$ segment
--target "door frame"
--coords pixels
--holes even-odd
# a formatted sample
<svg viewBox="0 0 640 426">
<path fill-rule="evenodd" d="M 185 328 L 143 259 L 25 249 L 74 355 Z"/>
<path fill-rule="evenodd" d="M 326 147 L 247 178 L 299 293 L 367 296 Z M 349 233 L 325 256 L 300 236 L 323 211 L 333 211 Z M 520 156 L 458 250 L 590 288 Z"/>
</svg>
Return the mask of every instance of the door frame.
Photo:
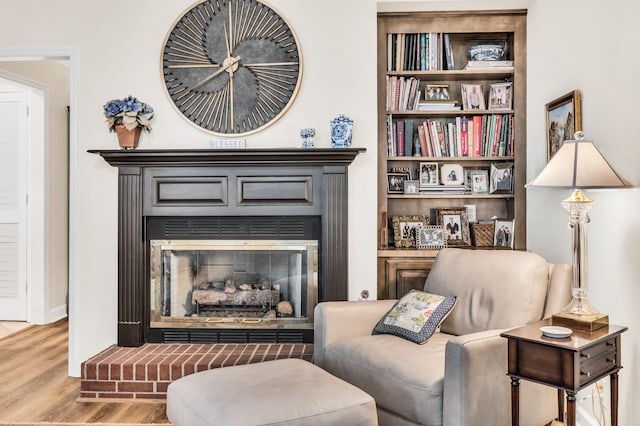
<svg viewBox="0 0 640 426">
<path fill-rule="evenodd" d="M 77 191 L 78 157 L 78 113 L 77 109 L 78 101 L 79 49 L 73 46 L 60 46 L 42 47 L 24 46 L 22 47 L 0 47 L 0 60 L 7 61 L 54 60 L 63 60 L 68 61 L 69 67 L 69 160 L 69 184 L 68 193 L 69 199 L 68 216 L 69 250 L 68 259 L 69 295 L 68 299 L 69 331 L 69 349 L 68 370 L 69 376 L 80 377 L 80 360 L 77 335 L 77 324 L 73 321 L 78 291 L 77 276 L 77 204 L 78 200 Z M 42 279 L 39 289 L 36 285 L 28 285 L 31 291 L 28 297 L 32 313 L 31 321 L 41 320 L 46 323 L 49 315 L 48 304 L 49 284 L 48 280 Z M 45 217 L 39 217 L 43 234 L 48 226 Z M 39 179 L 43 187 L 43 203 L 47 200 L 46 187 L 44 179 Z M 43 268 L 48 265 L 48 254 L 43 248 Z M 46 153 L 46 144 L 44 138 L 40 138 L 45 147 L 39 152 Z M 44 246 L 44 237 L 39 243 Z M 33 300 L 38 294 L 40 300 Z M 43 156 L 42 161 L 46 162 L 47 158 Z"/>
</svg>

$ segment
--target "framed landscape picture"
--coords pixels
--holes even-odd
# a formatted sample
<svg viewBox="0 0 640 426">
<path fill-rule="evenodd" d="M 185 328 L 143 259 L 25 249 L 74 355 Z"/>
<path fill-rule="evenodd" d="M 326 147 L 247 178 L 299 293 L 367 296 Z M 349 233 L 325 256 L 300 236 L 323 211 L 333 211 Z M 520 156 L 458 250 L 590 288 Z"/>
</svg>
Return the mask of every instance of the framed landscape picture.
<svg viewBox="0 0 640 426">
<path fill-rule="evenodd" d="M 581 95 L 579 90 L 574 90 L 546 104 L 547 163 L 551 159 L 556 152 L 560 149 L 565 140 L 573 140 L 575 132 L 582 130 L 581 111 Z"/>
</svg>

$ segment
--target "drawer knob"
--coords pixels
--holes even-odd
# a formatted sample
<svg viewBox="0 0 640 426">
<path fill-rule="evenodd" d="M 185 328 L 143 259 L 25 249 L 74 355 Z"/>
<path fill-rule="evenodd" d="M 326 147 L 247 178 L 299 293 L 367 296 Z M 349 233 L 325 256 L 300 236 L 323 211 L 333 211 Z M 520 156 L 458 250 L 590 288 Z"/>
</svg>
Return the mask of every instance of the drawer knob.
<svg viewBox="0 0 640 426">
<path fill-rule="evenodd" d="M 591 355 L 590 354 L 582 353 L 581 354 L 580 353 L 581 357 L 588 359 L 592 358 L 591 357 Z"/>
<path fill-rule="evenodd" d="M 615 348 L 615 342 L 613 341 L 610 341 L 606 342 L 606 345 L 609 346 L 614 346 Z"/>
<path fill-rule="evenodd" d="M 591 374 L 591 372 L 581 372 L 581 374 L 586 376 L 586 378 L 590 378 Z"/>
</svg>

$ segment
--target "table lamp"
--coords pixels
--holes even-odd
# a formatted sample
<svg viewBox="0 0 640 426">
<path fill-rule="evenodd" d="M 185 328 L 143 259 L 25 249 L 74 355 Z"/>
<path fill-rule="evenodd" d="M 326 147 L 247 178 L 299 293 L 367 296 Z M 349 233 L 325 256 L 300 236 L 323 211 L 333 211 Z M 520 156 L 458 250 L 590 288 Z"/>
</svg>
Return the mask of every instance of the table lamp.
<svg viewBox="0 0 640 426">
<path fill-rule="evenodd" d="M 563 325 L 573 328 L 591 331 L 608 325 L 608 315 L 599 312 L 589 305 L 587 294 L 587 225 L 590 220 L 588 213 L 594 203 L 584 194 L 583 189 L 625 188 L 630 186 L 610 165 L 592 142 L 584 140 L 584 132 L 576 132 L 574 136 L 575 140 L 566 140 L 539 175 L 525 187 L 530 188 L 547 188 L 572 189 L 572 195 L 561 202 L 562 207 L 570 213 L 569 226 L 573 232 L 572 255 L 572 301 L 558 313 L 552 315 L 552 324 Z"/>
</svg>

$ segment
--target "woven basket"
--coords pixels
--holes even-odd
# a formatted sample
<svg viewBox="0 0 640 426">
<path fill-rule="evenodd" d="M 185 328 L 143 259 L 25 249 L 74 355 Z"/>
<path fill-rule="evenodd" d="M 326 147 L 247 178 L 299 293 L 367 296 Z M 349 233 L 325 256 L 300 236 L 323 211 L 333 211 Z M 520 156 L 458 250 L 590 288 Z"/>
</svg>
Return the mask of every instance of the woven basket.
<svg viewBox="0 0 640 426">
<path fill-rule="evenodd" d="M 471 224 L 472 242 L 475 247 L 492 247 L 494 240 L 494 224 L 480 224 L 474 223 Z"/>
</svg>

